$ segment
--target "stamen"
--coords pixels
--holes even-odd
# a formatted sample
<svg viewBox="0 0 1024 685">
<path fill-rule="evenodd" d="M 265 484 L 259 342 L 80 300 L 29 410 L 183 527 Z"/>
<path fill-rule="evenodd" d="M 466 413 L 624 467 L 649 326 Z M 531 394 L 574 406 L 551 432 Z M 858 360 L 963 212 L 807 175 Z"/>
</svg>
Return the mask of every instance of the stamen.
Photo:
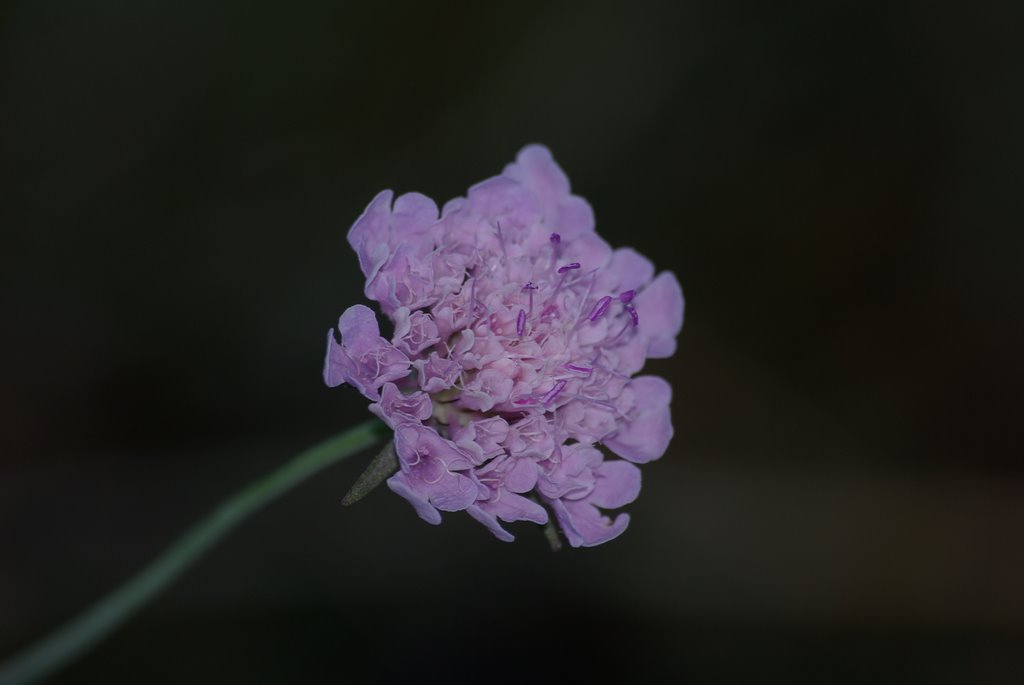
<svg viewBox="0 0 1024 685">
<path fill-rule="evenodd" d="M 625 309 L 629 314 L 632 319 L 633 325 L 634 327 L 638 326 L 639 321 L 637 309 L 631 304 L 625 304 Z"/>
<path fill-rule="evenodd" d="M 550 236 L 550 242 L 553 248 L 550 257 L 550 264 L 549 268 L 553 268 L 555 265 L 557 260 L 560 255 L 561 249 L 560 245 L 561 243 L 561 236 L 557 233 L 552 233 Z"/>
<path fill-rule="evenodd" d="M 582 373 L 588 374 L 593 372 L 593 367 L 589 367 L 570 363 L 564 365 L 566 369 Z"/>
<path fill-rule="evenodd" d="M 635 296 L 635 290 L 628 290 L 618 295 L 619 299 L 622 303 L 626 304 L 631 302 Z"/>
<path fill-rule="evenodd" d="M 635 308 L 628 304 L 626 305 L 627 311 L 631 309 L 633 310 L 631 316 L 634 317 L 634 322 L 626 321 L 620 330 L 614 337 L 607 341 L 607 344 L 615 344 L 631 327 L 635 327 L 637 325 L 638 321 Z"/>
<path fill-rule="evenodd" d="M 512 404 L 519 406 L 521 406 L 535 403 L 536 399 L 532 396 L 526 396 L 512 401 Z"/>
<path fill-rule="evenodd" d="M 548 298 L 548 302 L 554 303 L 556 299 L 565 283 L 568 276 L 568 271 L 581 268 L 579 263 L 571 263 L 557 269 L 557 273 L 561 275 L 555 288 L 555 289 Z M 544 310 L 547 312 L 554 305 L 552 304 Z M 545 315 L 542 312 L 542 317 Z"/>
<path fill-rule="evenodd" d="M 543 397 L 541 402 L 545 405 L 550 404 L 566 386 L 567 382 L 566 380 L 559 380 Z"/>
<path fill-rule="evenodd" d="M 526 312 L 521 308 L 517 317 L 516 328 L 516 332 L 518 336 L 522 337 L 525 329 L 526 316 Z"/>
<path fill-rule="evenodd" d="M 604 296 L 595 305 L 588 319 L 593 322 L 595 321 L 604 315 L 610 306 L 612 299 L 610 296 Z"/>
<path fill-rule="evenodd" d="M 612 403 L 608 401 L 590 397 L 583 395 L 570 395 L 569 397 L 584 402 L 602 407 L 624 418 L 625 418 L 625 414 Z"/>
<path fill-rule="evenodd" d="M 598 274 L 598 269 L 594 269 L 589 274 L 590 276 L 585 293 L 579 300 L 579 307 L 574 320 L 573 329 L 573 333 L 577 329 L 582 322 L 583 318 L 583 312 L 591 294 Z"/>
<path fill-rule="evenodd" d="M 526 283 L 522 289 L 528 291 L 529 303 L 529 308 L 526 315 L 528 316 L 532 315 L 533 304 L 534 298 L 534 291 L 540 288 L 531 282 Z"/>
<path fill-rule="evenodd" d="M 471 283 L 470 306 L 469 317 L 471 322 L 475 322 L 477 301 L 476 300 L 476 277 L 474 276 Z"/>
<path fill-rule="evenodd" d="M 501 248 L 502 254 L 506 262 L 508 261 L 508 256 L 507 252 L 504 238 L 502 230 L 500 225 L 500 221 L 497 221 L 496 224 L 497 234 L 499 238 L 499 243 Z"/>
</svg>

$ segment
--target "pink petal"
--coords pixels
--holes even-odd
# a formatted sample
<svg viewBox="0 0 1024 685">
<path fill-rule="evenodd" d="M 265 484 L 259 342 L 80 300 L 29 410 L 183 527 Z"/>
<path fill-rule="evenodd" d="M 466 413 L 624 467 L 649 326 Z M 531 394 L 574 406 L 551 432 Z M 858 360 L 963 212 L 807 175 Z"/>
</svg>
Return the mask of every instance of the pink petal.
<svg viewBox="0 0 1024 685">
<path fill-rule="evenodd" d="M 641 487 L 641 473 L 639 468 L 633 464 L 626 461 L 616 460 L 605 462 L 596 469 L 597 480 L 594 489 L 585 500 L 601 508 L 612 509 L 621 507 L 632 502 L 638 497 Z"/>
<path fill-rule="evenodd" d="M 520 184 L 510 179 L 498 176 L 484 181 L 470 188 L 468 192 L 468 205 L 486 219 L 496 231 L 499 225 L 503 231 L 516 231 L 524 229 L 540 220 L 542 213 L 542 208 L 536 196 Z"/>
<path fill-rule="evenodd" d="M 438 510 L 430 504 L 426 497 L 414 488 L 407 474 L 400 471 L 386 481 L 389 489 L 403 497 L 412 504 L 417 514 L 425 521 L 434 525 L 440 524 L 442 519 Z"/>
<path fill-rule="evenodd" d="M 548 516 L 546 510 L 535 502 L 503 489 L 500 494 L 489 500 L 478 502 L 467 509 L 467 513 L 490 529 L 501 541 L 512 542 L 515 538 L 498 523 L 498 519 L 506 522 L 529 521 L 539 524 L 547 524 Z"/>
<path fill-rule="evenodd" d="M 560 202 L 553 220 L 553 226 L 565 240 L 571 240 L 584 235 L 594 233 L 595 219 L 592 207 L 586 200 L 581 197 L 573 195 L 565 198 Z"/>
<path fill-rule="evenodd" d="M 615 250 L 607 267 L 599 275 L 599 282 L 603 290 L 608 290 L 617 294 L 627 290 L 638 289 L 649 284 L 654 275 L 654 266 L 651 261 L 641 255 L 631 248 L 626 247 Z"/>
<path fill-rule="evenodd" d="M 352 306 L 345 310 L 340 318 L 338 327 L 342 337 L 342 342 L 346 349 L 361 352 L 377 344 L 380 337 L 379 326 L 374 312 L 366 306 L 357 304 Z"/>
<path fill-rule="evenodd" d="M 663 272 L 635 298 L 634 304 L 639 314 L 639 331 L 648 341 L 647 357 L 652 358 L 666 358 L 674 354 L 676 347 L 676 338 L 681 330 L 684 316 L 684 300 L 682 290 L 673 272 Z"/>
<path fill-rule="evenodd" d="M 345 382 L 345 366 L 351 362 L 344 355 L 343 348 L 336 342 L 334 330 L 330 329 L 327 333 L 327 349 L 323 373 L 324 382 L 329 387 L 337 387 Z"/>
<path fill-rule="evenodd" d="M 671 387 L 665 380 L 654 376 L 639 376 L 630 381 L 629 386 L 636 398 L 636 405 L 630 412 L 630 418 L 623 423 L 615 435 L 604 440 L 606 446 L 620 456 L 635 463 L 645 463 L 661 457 L 665 452 L 673 434 L 673 430 L 669 406 L 672 392 Z"/>
<path fill-rule="evenodd" d="M 570 545 L 574 547 L 591 547 L 608 541 L 620 535 L 627 527 L 630 519 L 628 514 L 619 514 L 614 520 L 604 515 L 595 507 L 585 501 L 570 501 L 554 500 L 549 502 Z"/>
<path fill-rule="evenodd" d="M 520 182 L 537 196 L 545 208 L 545 215 L 553 218 L 552 212 L 562 199 L 569 195 L 570 185 L 567 176 L 554 160 L 549 149 L 542 145 L 534 144 L 522 148 L 518 154 L 515 163 L 506 166 L 502 175 Z"/>
<path fill-rule="evenodd" d="M 416 239 L 430 230 L 437 221 L 439 216 L 437 205 L 432 199 L 419 193 L 412 192 L 401 195 L 395 201 L 390 222 L 392 241 L 398 241 Z"/>
<path fill-rule="evenodd" d="M 391 211 L 392 190 L 384 190 L 374 197 L 363 213 L 350 228 L 348 234 L 348 241 L 357 254 L 362 272 L 367 278 L 371 278 L 388 258 L 389 223 Z"/>
</svg>

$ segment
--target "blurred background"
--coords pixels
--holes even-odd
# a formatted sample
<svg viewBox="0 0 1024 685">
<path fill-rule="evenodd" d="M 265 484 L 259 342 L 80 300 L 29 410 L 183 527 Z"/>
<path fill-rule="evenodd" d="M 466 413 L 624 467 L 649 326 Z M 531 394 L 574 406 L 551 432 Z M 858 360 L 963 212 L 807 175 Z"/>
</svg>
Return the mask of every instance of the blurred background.
<svg viewBox="0 0 1024 685">
<path fill-rule="evenodd" d="M 248 521 L 142 614 L 57 678 L 54 683 L 263 683 L 599 680 L 709 682 L 1024 683 L 1024 467 L 1021 191 L 1024 106 L 1020 5 L 880 2 L 593 4 L 573 3 L 198 3 L 6 2 L 0 12 L 0 318 L 0 661 L 121 583 L 224 497 L 299 450 L 369 416 L 357 392 L 322 386 L 323 335 L 346 306 L 362 300 L 361 278 L 345 232 L 378 189 L 419 190 L 442 202 L 501 169 L 526 142 L 546 143 L 596 213 L 599 231 L 614 245 L 630 244 L 679 276 L 688 301 L 678 356 L 648 366 L 673 382 L 676 438 L 662 461 L 648 465 L 628 533 L 603 547 L 551 554 L 538 528 L 513 525 L 517 543 L 504 545 L 464 514 L 430 527 L 400 498 L 383 489 L 349 510 L 338 502 L 370 455 L 331 468 Z"/>
</svg>

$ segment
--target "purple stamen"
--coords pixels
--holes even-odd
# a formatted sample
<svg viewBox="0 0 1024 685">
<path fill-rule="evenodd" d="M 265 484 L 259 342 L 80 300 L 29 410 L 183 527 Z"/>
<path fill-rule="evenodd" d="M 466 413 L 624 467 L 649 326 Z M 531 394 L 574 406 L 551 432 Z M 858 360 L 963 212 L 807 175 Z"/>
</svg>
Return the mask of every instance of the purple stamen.
<svg viewBox="0 0 1024 685">
<path fill-rule="evenodd" d="M 611 304 L 612 298 L 609 296 L 604 296 L 595 305 L 589 317 L 590 321 L 594 322 L 605 314 Z"/>
<path fill-rule="evenodd" d="M 521 406 L 535 403 L 535 398 L 532 396 L 526 396 L 512 401 L 513 405 Z"/>
<path fill-rule="evenodd" d="M 545 405 L 550 404 L 566 386 L 567 382 L 566 380 L 559 380 L 543 397 L 541 402 Z"/>
<path fill-rule="evenodd" d="M 618 295 L 620 301 L 625 304 L 631 302 L 635 296 L 635 290 L 628 290 Z"/>
<path fill-rule="evenodd" d="M 561 236 L 557 233 L 552 233 L 550 236 L 550 242 L 552 245 L 552 251 L 550 257 L 550 267 L 554 267 L 561 252 Z"/>
<path fill-rule="evenodd" d="M 583 366 L 570 363 L 565 364 L 565 368 L 577 372 L 590 374 L 593 370 L 592 367 Z"/>
<path fill-rule="evenodd" d="M 534 291 L 540 288 L 531 282 L 533 281 L 527 283 L 523 286 L 522 290 L 528 291 L 529 303 L 529 307 L 527 312 L 527 316 L 533 315 L 532 314 L 534 298 Z"/>
<path fill-rule="evenodd" d="M 521 308 L 517 316 L 516 329 L 517 335 L 521 338 L 525 330 L 526 316 L 526 312 Z"/>
<path fill-rule="evenodd" d="M 550 303 L 555 301 L 563 286 L 570 270 L 580 269 L 581 265 L 577 262 L 573 262 L 558 268 L 557 273 L 561 275 L 557 285 L 554 291 L 550 296 L 548 300 Z M 552 261 L 552 266 L 554 265 L 554 261 Z"/>
<path fill-rule="evenodd" d="M 497 234 L 499 238 L 499 242 L 503 256 L 507 259 L 507 253 L 504 238 L 500 224 L 499 220 L 496 224 Z"/>
<path fill-rule="evenodd" d="M 625 309 L 629 314 L 632 319 L 633 327 L 638 326 L 639 319 L 637 309 L 631 304 L 625 304 Z"/>
</svg>

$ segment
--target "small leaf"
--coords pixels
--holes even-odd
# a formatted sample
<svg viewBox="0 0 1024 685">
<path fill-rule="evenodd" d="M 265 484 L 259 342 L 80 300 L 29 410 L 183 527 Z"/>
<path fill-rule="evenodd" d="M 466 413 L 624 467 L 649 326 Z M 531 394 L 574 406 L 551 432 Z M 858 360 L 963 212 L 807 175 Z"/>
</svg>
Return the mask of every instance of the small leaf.
<svg viewBox="0 0 1024 685">
<path fill-rule="evenodd" d="M 383 450 L 373 459 L 341 501 L 341 505 L 348 506 L 363 498 L 397 471 L 399 467 L 393 441 L 387 443 Z"/>
</svg>

